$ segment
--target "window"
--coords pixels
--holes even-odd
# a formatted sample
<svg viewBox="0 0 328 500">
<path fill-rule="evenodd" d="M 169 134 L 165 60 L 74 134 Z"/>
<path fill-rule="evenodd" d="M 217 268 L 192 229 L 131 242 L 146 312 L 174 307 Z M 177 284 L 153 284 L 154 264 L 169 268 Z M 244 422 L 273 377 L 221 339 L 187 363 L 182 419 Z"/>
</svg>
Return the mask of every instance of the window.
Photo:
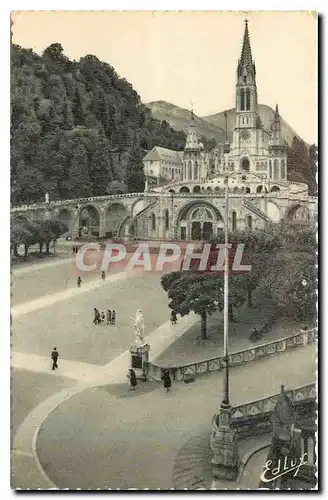
<svg viewBox="0 0 328 500">
<path fill-rule="evenodd" d="M 232 212 L 232 229 L 233 231 L 236 230 L 237 226 L 237 216 L 236 212 Z"/>
<path fill-rule="evenodd" d="M 242 88 L 240 94 L 240 107 L 241 111 L 245 110 L 245 90 L 246 89 Z"/>
<path fill-rule="evenodd" d="M 279 163 L 277 159 L 275 159 L 274 162 L 274 179 L 279 179 Z"/>
<path fill-rule="evenodd" d="M 156 229 L 156 218 L 154 213 L 152 213 L 151 216 L 151 226 L 153 231 L 157 230 Z"/>
<path fill-rule="evenodd" d="M 165 230 L 168 230 L 169 228 L 169 211 L 167 210 L 165 210 Z"/>
<path fill-rule="evenodd" d="M 194 179 L 198 179 L 198 163 L 199 162 L 195 161 L 194 168 Z"/>
<path fill-rule="evenodd" d="M 272 178 L 272 162 L 273 161 L 269 160 L 269 177 Z"/>
<path fill-rule="evenodd" d="M 250 194 L 250 188 L 248 187 L 246 187 L 246 194 Z"/>
<path fill-rule="evenodd" d="M 190 160 L 188 163 L 188 179 L 192 179 L 192 163 Z"/>
<path fill-rule="evenodd" d="M 286 177 L 286 171 L 285 164 L 285 160 L 281 160 L 281 179 L 285 179 Z"/>
<path fill-rule="evenodd" d="M 246 110 L 250 110 L 251 106 L 250 90 L 248 87 L 246 90 Z M 248 123 L 248 120 L 247 121 Z"/>
<path fill-rule="evenodd" d="M 250 168 L 250 163 L 248 158 L 244 158 L 242 161 L 242 170 L 248 172 Z"/>
<path fill-rule="evenodd" d="M 252 218 L 251 216 L 247 216 L 247 227 L 250 229 L 252 229 Z"/>
</svg>

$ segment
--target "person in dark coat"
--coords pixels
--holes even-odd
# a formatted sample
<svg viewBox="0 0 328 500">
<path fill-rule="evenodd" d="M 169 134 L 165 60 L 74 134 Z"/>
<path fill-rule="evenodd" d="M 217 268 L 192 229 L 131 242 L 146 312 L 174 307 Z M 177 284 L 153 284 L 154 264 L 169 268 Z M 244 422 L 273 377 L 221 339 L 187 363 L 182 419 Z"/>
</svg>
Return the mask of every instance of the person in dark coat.
<svg viewBox="0 0 328 500">
<path fill-rule="evenodd" d="M 107 324 L 111 324 L 112 315 L 111 310 L 107 310 Z"/>
<path fill-rule="evenodd" d="M 77 287 L 81 287 L 82 281 L 81 277 L 79 276 L 77 280 Z"/>
<path fill-rule="evenodd" d="M 169 392 L 171 387 L 171 381 L 170 374 L 168 370 L 165 370 L 163 374 L 163 375 L 162 379 L 164 384 L 164 388 L 166 389 L 166 392 Z"/>
<path fill-rule="evenodd" d="M 175 325 L 177 321 L 177 316 L 174 310 L 172 310 L 171 317 L 171 323 Z"/>
<path fill-rule="evenodd" d="M 100 323 L 100 314 L 97 308 L 94 308 L 94 318 L 93 322 L 95 325 Z"/>
<path fill-rule="evenodd" d="M 101 315 L 101 323 L 105 323 L 105 318 L 106 320 L 104 312 L 102 312 Z"/>
<path fill-rule="evenodd" d="M 114 325 L 115 325 L 116 321 L 116 312 L 117 311 L 113 310 L 111 316 L 111 324 Z"/>
<path fill-rule="evenodd" d="M 53 362 L 52 369 L 53 370 L 54 370 L 59 367 L 58 366 L 57 362 L 58 360 L 59 354 L 56 347 L 55 346 L 51 354 L 51 358 Z"/>
<path fill-rule="evenodd" d="M 129 372 L 128 377 L 130 381 L 130 390 L 135 390 L 135 388 L 137 384 L 137 380 L 135 372 L 133 369 L 129 369 Z"/>
<path fill-rule="evenodd" d="M 104 281 L 106 277 L 106 275 L 105 271 L 102 271 L 101 276 L 102 280 Z"/>
</svg>

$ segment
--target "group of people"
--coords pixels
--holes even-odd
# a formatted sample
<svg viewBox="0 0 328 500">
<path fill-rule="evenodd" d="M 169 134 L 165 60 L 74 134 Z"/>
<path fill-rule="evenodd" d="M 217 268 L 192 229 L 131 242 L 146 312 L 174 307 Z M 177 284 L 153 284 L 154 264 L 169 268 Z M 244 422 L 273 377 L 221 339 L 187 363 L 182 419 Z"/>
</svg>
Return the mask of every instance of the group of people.
<svg viewBox="0 0 328 500">
<path fill-rule="evenodd" d="M 106 316 L 104 312 L 100 313 L 98 309 L 94 307 L 94 317 L 93 321 L 94 325 L 107 323 L 108 324 L 115 325 L 116 323 L 116 311 L 107 309 Z"/>
<path fill-rule="evenodd" d="M 77 287 L 80 288 L 82 283 L 83 283 L 83 282 L 80 276 L 77 279 Z M 106 275 L 105 271 L 102 271 L 101 274 L 101 278 L 104 282 L 105 281 Z"/>
</svg>

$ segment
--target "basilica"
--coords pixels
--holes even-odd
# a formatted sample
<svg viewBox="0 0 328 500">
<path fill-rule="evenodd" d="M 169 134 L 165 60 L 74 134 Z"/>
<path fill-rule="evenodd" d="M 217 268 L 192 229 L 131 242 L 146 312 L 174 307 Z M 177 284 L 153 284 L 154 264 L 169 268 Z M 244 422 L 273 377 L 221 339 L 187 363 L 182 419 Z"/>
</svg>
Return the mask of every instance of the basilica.
<svg viewBox="0 0 328 500">
<path fill-rule="evenodd" d="M 279 111 L 277 104 L 270 129 L 266 130 L 262 125 L 258 110 L 258 96 L 256 80 L 256 69 L 252 54 L 248 24 L 246 20 L 241 55 L 237 63 L 235 101 L 235 117 L 232 141 L 228 142 L 228 134 L 225 142 L 216 146 L 214 150 L 206 152 L 198 137 L 196 125 L 192 111 L 184 152 L 177 152 L 155 146 L 143 159 L 146 177 L 157 179 L 157 185 L 146 184 L 146 193 L 158 196 L 157 201 L 143 213 L 148 221 L 141 224 L 149 237 L 188 239 L 201 239 L 214 235 L 223 228 L 224 188 L 225 179 L 228 178 L 229 201 L 229 224 L 231 229 L 260 228 L 270 221 L 277 222 L 284 218 L 304 220 L 310 220 L 315 214 L 315 200 L 308 196 L 308 186 L 304 183 L 287 181 L 287 143 L 282 135 Z M 139 232 L 135 223 L 134 232 Z"/>
</svg>

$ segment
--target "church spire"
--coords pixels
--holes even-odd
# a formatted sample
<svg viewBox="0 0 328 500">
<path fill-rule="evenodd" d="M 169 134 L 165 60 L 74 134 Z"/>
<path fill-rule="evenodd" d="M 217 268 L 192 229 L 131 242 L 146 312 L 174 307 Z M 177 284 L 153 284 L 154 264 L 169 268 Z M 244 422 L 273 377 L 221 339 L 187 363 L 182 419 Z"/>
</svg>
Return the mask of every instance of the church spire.
<svg viewBox="0 0 328 500">
<path fill-rule="evenodd" d="M 245 66 L 253 64 L 252 63 L 252 56 L 250 40 L 248 26 L 248 22 L 246 18 L 245 22 L 245 26 L 243 42 L 242 51 L 240 60 L 240 64 Z"/>
<path fill-rule="evenodd" d="M 281 129 L 280 115 L 279 114 L 278 104 L 276 104 L 273 121 L 271 127 L 272 130 L 275 131 L 280 131 Z"/>
</svg>

